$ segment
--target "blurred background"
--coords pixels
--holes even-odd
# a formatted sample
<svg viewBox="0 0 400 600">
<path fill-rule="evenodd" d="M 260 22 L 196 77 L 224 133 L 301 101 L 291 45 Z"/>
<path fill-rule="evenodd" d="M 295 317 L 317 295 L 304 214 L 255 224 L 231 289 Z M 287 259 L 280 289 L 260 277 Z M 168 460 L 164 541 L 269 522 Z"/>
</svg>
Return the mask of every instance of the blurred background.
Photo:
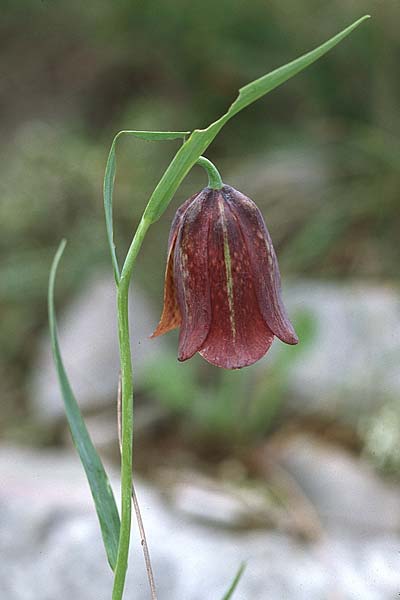
<svg viewBox="0 0 400 600">
<path fill-rule="evenodd" d="M 400 157 L 399 4 L 397 0 L 265 1 L 172 2 L 3 0 L 0 27 L 1 228 L 0 301 L 2 324 L 0 335 L 0 592 L 4 600 L 60 600 L 73 593 L 78 600 L 108 598 L 111 584 L 84 476 L 70 441 L 49 351 L 46 298 L 49 268 L 60 239 L 69 240 L 56 283 L 61 347 L 73 386 L 96 444 L 117 483 L 118 455 L 115 414 L 118 362 L 114 290 L 102 208 L 102 180 L 111 140 L 119 129 L 186 130 L 205 127 L 225 111 L 242 85 L 312 49 L 367 12 L 374 17 L 321 60 L 228 123 L 206 154 L 218 166 L 224 180 L 255 200 L 265 216 L 279 259 L 285 300 L 302 343 L 290 348 L 277 341 L 265 360 L 240 372 L 223 372 L 196 358 L 182 365 L 176 362 L 176 334 L 148 341 L 161 312 L 167 237 L 174 211 L 186 198 L 207 184 L 203 171 L 194 167 L 161 220 L 150 229 L 137 265 L 131 311 L 136 379 L 135 461 L 160 598 L 219 599 L 242 559 L 249 562 L 237 599 L 393 599 L 400 591 L 400 411 L 399 195 Z M 122 259 L 147 199 L 177 149 L 180 142 L 146 142 L 126 138 L 119 143 L 115 207 L 116 244 Z M 148 598 L 140 551 L 135 549 L 129 584 L 133 598 Z"/>
</svg>

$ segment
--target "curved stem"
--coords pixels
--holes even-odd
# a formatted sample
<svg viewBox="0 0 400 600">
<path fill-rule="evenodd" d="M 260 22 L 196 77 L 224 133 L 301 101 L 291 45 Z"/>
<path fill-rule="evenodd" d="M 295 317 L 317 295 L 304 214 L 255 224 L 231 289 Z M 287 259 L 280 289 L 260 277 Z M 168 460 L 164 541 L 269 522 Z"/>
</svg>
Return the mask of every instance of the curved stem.
<svg viewBox="0 0 400 600">
<path fill-rule="evenodd" d="M 121 526 L 116 568 L 115 568 L 112 600 L 122 600 L 128 562 L 131 526 L 132 502 L 131 498 L 133 478 L 133 454 L 132 450 L 133 438 L 133 377 L 129 331 L 128 294 L 131 277 L 135 261 L 151 222 L 142 218 L 137 229 L 128 252 L 120 277 L 117 294 L 118 328 L 121 374 L 122 397 L 121 424 Z"/>
<path fill-rule="evenodd" d="M 213 163 L 208 159 L 202 156 L 196 161 L 196 164 L 203 167 L 207 171 L 208 177 L 208 187 L 212 189 L 219 190 L 224 186 L 221 176 L 219 172 Z"/>
</svg>

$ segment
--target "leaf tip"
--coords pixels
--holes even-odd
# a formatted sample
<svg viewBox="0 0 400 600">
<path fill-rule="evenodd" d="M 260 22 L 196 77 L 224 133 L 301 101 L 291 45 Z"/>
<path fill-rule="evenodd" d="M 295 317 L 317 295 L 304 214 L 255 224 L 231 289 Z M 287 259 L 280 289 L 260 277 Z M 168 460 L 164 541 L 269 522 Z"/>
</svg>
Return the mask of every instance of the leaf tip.
<svg viewBox="0 0 400 600">
<path fill-rule="evenodd" d="M 372 18 L 370 14 L 366 14 L 358 19 L 355 23 L 358 25 L 359 25 L 365 21 L 371 18 Z"/>
</svg>

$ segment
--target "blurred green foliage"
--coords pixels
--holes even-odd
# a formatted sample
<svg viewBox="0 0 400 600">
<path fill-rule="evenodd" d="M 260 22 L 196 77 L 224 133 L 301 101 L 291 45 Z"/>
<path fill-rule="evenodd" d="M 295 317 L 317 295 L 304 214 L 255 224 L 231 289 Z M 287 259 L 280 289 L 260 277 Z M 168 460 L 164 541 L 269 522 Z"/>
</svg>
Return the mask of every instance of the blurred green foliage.
<svg viewBox="0 0 400 600">
<path fill-rule="evenodd" d="M 392 398 L 387 398 L 378 409 L 374 411 L 369 415 L 362 418 L 359 424 L 359 434 L 363 444 L 363 452 L 367 459 L 379 470 L 385 474 L 398 479 L 400 475 L 400 416 L 398 402 L 394 402 Z"/>
<path fill-rule="evenodd" d="M 0 419 L 25 403 L 29 369 L 39 336 L 46 326 L 45 293 L 50 262 L 61 237 L 70 240 L 59 288 L 61 303 L 77 290 L 90 269 L 110 268 L 103 220 L 101 191 L 104 168 L 112 137 L 118 129 L 190 129 L 204 126 L 225 110 L 242 84 L 314 47 L 367 11 L 374 16 L 368 25 L 314 66 L 248 110 L 226 127 L 208 154 L 220 166 L 224 179 L 254 198 L 264 212 L 280 258 L 283 275 L 346 277 L 398 278 L 400 257 L 399 232 L 399 151 L 400 137 L 398 60 L 400 55 L 398 28 L 400 8 L 397 0 L 354 2 L 297 2 L 226 0 L 189 3 L 179 0 L 164 3 L 98 0 L 94 3 L 54 0 L 3 0 L 0 27 L 1 52 L 0 119 L 2 142 L 0 169 L 0 206 L 1 238 L 0 291 L 2 316 L 0 378 L 2 410 Z M 127 140 L 119 146 L 115 210 L 117 248 L 125 249 L 147 197 L 178 146 L 175 142 L 159 144 Z M 162 297 L 165 248 L 169 224 L 177 204 L 206 183 L 199 169 L 188 177 L 166 217 L 149 231 L 138 267 L 138 280 L 153 295 Z"/>
</svg>

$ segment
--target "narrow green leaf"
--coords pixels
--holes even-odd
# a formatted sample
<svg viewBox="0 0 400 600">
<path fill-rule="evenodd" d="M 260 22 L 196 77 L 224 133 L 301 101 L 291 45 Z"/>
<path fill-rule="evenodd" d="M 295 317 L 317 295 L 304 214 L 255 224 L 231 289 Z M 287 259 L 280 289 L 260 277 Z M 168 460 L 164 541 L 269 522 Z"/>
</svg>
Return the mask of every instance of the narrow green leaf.
<svg viewBox="0 0 400 600">
<path fill-rule="evenodd" d="M 105 217 L 107 235 L 111 256 L 115 280 L 118 285 L 120 275 L 120 271 L 113 236 L 113 223 L 112 212 L 113 192 L 115 180 L 116 166 L 116 154 L 115 150 L 117 141 L 119 137 L 126 134 L 131 135 L 137 138 L 149 141 L 157 141 L 183 139 L 188 136 L 191 132 L 170 132 L 148 131 L 123 130 L 116 135 L 112 143 L 107 162 L 105 172 L 103 188 Z"/>
<path fill-rule="evenodd" d="M 108 478 L 101 461 L 93 445 L 72 390 L 63 364 L 58 341 L 56 318 L 54 304 L 54 291 L 57 268 L 66 244 L 64 239 L 58 249 L 53 261 L 50 273 L 48 293 L 48 306 L 49 326 L 54 360 L 61 390 L 64 401 L 66 413 L 73 441 L 85 470 L 95 505 L 100 525 L 102 535 L 110 567 L 114 570 L 116 564 L 119 538 L 120 522 L 119 516 L 113 493 Z"/>
<path fill-rule="evenodd" d="M 320 58 L 345 38 L 364 21 L 370 18 L 370 15 L 365 15 L 348 27 L 317 48 L 305 54 L 293 61 L 275 70 L 246 85 L 239 90 L 239 95 L 229 109 L 227 114 L 231 117 L 238 112 L 291 78 Z"/>
<path fill-rule="evenodd" d="M 120 271 L 114 242 L 113 229 L 112 204 L 114 183 L 115 181 L 116 161 L 115 152 L 115 146 L 116 138 L 114 138 L 109 154 L 106 166 L 103 187 L 104 204 L 106 227 L 107 235 L 112 262 L 115 280 L 118 285 L 120 275 Z"/>
<path fill-rule="evenodd" d="M 232 598 L 234 591 L 235 591 L 240 580 L 246 567 L 246 563 L 242 563 L 239 568 L 228 590 L 224 596 L 223 596 L 222 600 L 230 600 L 230 598 Z"/>
<path fill-rule="evenodd" d="M 172 131 L 149 131 L 127 130 L 122 130 L 117 134 L 115 139 L 125 134 L 132 135 L 137 138 L 142 139 L 148 141 L 166 141 L 179 139 L 183 139 L 189 135 L 190 135 L 190 131 L 182 131 L 178 132 Z"/>
<path fill-rule="evenodd" d="M 153 192 L 145 211 L 144 218 L 151 222 L 158 220 L 167 207 L 178 187 L 199 158 L 205 151 L 228 120 L 241 110 L 286 81 L 310 65 L 334 47 L 364 21 L 370 17 L 366 15 L 323 44 L 310 52 L 248 84 L 241 89 L 238 96 L 226 113 L 204 130 L 195 130 L 188 139 L 178 151 Z"/>
</svg>

